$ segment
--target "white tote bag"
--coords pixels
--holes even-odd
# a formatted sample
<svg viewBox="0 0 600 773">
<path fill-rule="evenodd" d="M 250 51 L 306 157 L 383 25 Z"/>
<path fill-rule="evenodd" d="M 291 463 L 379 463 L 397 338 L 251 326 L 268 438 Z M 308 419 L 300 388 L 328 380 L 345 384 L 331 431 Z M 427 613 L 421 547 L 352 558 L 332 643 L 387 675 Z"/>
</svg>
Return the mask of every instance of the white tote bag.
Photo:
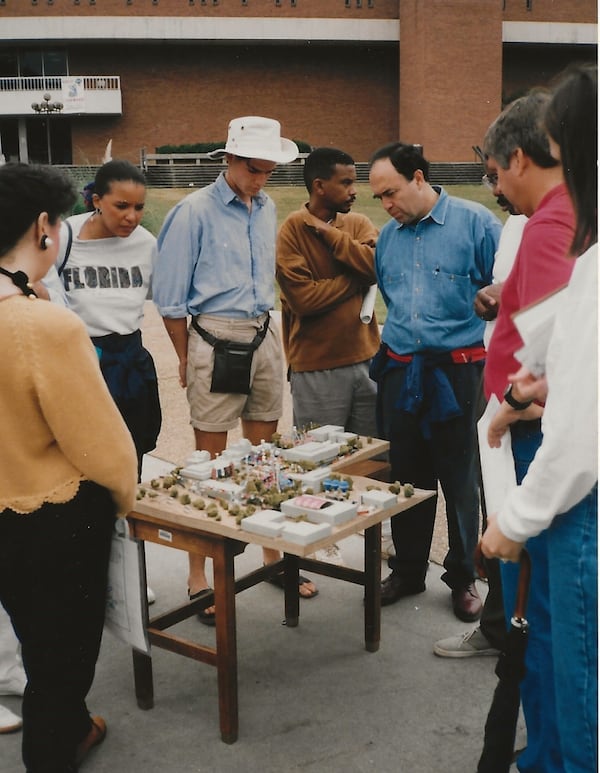
<svg viewBox="0 0 600 773">
<path fill-rule="evenodd" d="M 115 528 L 112 540 L 108 576 L 107 596 L 105 618 L 105 627 L 124 642 L 147 654 L 151 653 L 147 630 L 148 621 L 145 568 L 142 543 L 130 537 L 128 522 L 123 518 L 118 518 L 115 523 Z"/>
</svg>

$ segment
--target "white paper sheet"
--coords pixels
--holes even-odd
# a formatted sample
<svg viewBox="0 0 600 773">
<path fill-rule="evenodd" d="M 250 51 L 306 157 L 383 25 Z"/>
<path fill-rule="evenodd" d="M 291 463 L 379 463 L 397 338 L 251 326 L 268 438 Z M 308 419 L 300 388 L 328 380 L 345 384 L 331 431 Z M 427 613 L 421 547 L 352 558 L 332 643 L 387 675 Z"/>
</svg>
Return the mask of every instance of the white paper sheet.
<svg viewBox="0 0 600 773">
<path fill-rule="evenodd" d="M 493 417 L 501 405 L 496 396 L 492 394 L 485 411 L 477 425 L 484 494 L 487 512 L 494 515 L 501 509 L 506 496 L 516 485 L 516 476 L 509 431 L 503 437 L 499 448 L 491 448 L 488 443 L 487 436 L 489 426 Z"/>
<path fill-rule="evenodd" d="M 364 297 L 360 313 L 361 323 L 368 324 L 372 321 L 377 291 L 377 285 L 373 283 L 369 288 Z"/>
<path fill-rule="evenodd" d="M 565 287 L 547 296 L 539 302 L 531 305 L 514 314 L 513 321 L 525 345 L 515 353 L 515 357 L 536 376 L 542 376 L 545 372 L 547 351 L 554 327 L 554 321 L 558 310 L 565 296 Z"/>
</svg>

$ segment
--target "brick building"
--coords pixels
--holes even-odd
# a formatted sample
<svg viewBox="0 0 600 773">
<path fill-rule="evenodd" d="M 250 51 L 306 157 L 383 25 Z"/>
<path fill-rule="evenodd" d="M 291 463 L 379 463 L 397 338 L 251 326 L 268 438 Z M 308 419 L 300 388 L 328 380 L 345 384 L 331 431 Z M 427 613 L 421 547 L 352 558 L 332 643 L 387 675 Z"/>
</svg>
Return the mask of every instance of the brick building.
<svg viewBox="0 0 600 773">
<path fill-rule="evenodd" d="M 259 113 L 280 119 L 284 135 L 314 145 L 338 145 L 348 150 L 361 162 L 377 147 L 395 138 L 422 144 L 431 161 L 473 161 L 472 145 L 481 142 L 484 131 L 504 103 L 534 85 L 544 85 L 569 62 L 597 58 L 597 0 L 263 0 L 0 0 L 0 143 L 6 158 L 65 164 L 98 164 L 108 140 L 113 139 L 113 155 L 138 162 L 142 147 L 152 154 L 157 146 L 224 140 L 229 117 Z M 63 110 L 48 113 L 44 107 L 60 101 Z"/>
</svg>

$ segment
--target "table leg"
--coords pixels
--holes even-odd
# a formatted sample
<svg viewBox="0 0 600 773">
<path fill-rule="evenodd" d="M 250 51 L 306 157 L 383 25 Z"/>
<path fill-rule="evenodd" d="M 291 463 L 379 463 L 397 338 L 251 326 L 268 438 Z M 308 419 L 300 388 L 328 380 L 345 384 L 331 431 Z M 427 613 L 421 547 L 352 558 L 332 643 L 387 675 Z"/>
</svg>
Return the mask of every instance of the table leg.
<svg viewBox="0 0 600 773">
<path fill-rule="evenodd" d="M 381 615 L 381 522 L 365 530 L 365 539 L 364 544 L 365 584 L 364 603 L 365 647 L 367 651 L 374 652 L 379 649 L 380 639 Z"/>
<path fill-rule="evenodd" d="M 298 557 L 287 553 L 284 556 L 284 572 L 285 624 L 289 627 L 297 627 L 299 620 L 299 592 L 298 588 L 299 562 Z"/>
<path fill-rule="evenodd" d="M 221 737 L 224 742 L 230 744 L 238 739 L 238 703 L 237 656 L 235 605 L 234 544 L 231 540 L 222 540 L 213 556 L 214 592 L 216 615 L 216 663 L 218 675 L 219 708 Z"/>
</svg>

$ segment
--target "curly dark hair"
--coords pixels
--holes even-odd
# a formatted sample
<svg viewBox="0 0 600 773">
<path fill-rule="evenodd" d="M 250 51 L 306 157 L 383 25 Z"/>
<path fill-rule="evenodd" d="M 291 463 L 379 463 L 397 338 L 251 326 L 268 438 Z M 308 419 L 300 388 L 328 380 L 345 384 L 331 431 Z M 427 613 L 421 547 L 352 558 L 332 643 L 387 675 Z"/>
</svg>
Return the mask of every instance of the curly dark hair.
<svg viewBox="0 0 600 773">
<path fill-rule="evenodd" d="M 41 165 L 31 165 L 23 163 L 8 163 L 0 167 L 0 257 L 10 251 L 19 241 L 42 212 L 46 212 L 51 225 L 57 222 L 60 216 L 70 211 L 77 198 L 77 193 L 71 178 L 64 172 L 54 167 Z"/>
</svg>

